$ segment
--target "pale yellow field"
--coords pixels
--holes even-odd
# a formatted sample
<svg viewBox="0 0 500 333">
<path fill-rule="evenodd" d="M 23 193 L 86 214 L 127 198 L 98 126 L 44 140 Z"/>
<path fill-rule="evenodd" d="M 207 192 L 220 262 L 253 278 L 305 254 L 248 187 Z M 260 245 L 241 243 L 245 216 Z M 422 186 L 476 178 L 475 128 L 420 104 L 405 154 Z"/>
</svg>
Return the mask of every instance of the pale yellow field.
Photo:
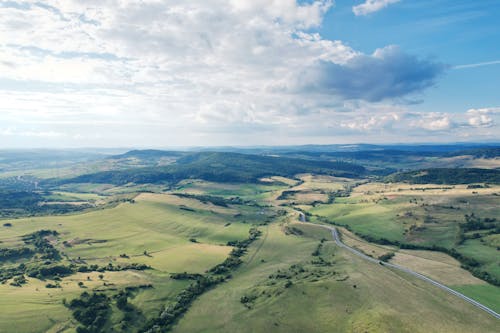
<svg viewBox="0 0 500 333">
<path fill-rule="evenodd" d="M 338 228 L 341 232 L 343 242 L 347 245 L 362 251 L 362 252 L 375 258 L 390 252 L 396 253 L 390 262 L 410 269 L 425 275 L 447 285 L 487 284 L 483 281 L 475 277 L 468 271 L 461 268 L 459 262 L 450 256 L 444 253 L 433 251 L 399 249 L 395 247 L 387 246 L 366 242 L 344 228 Z"/>
<path fill-rule="evenodd" d="M 492 185 L 488 188 L 471 189 L 467 189 L 467 185 L 448 185 L 426 184 L 386 183 L 368 183 L 359 186 L 354 189 L 350 197 L 357 198 L 370 199 L 377 198 L 383 195 L 388 197 L 393 196 L 409 195 L 414 196 L 427 196 L 431 195 L 438 196 L 463 196 L 472 195 L 475 191 L 474 195 L 489 195 L 500 192 L 500 185 Z"/>
<path fill-rule="evenodd" d="M 465 168 L 479 168 L 492 169 L 500 167 L 500 158 L 475 158 L 474 156 L 466 155 L 461 155 L 463 156 L 458 156 L 446 158 L 440 158 L 436 166 L 441 167 L 457 167 L 457 166 Z"/>
<path fill-rule="evenodd" d="M 319 175 L 303 174 L 298 177 L 304 182 L 299 185 L 292 188 L 292 190 L 298 191 L 309 190 L 316 190 L 333 191 L 342 189 L 344 185 L 353 182 L 353 180 L 344 178 L 335 177 L 324 175 Z"/>
<path fill-rule="evenodd" d="M 399 249 L 395 247 L 387 246 L 366 242 L 344 228 L 338 228 L 341 232 L 342 240 L 346 245 L 353 247 L 372 257 L 377 258 L 390 252 L 396 253 L 390 262 L 410 269 L 425 275 L 442 283 L 448 285 L 482 285 L 487 283 L 475 277 L 468 271 L 461 268 L 459 262 L 450 256 L 444 253 L 433 251 Z"/>
<path fill-rule="evenodd" d="M 451 257 L 443 253 L 428 251 L 404 250 L 399 250 L 390 261 L 391 262 L 411 269 L 447 285 L 484 285 L 487 283 L 475 277 L 468 271 L 465 270 L 460 267 L 460 263 Z"/>
<path fill-rule="evenodd" d="M 372 257 L 377 258 L 390 252 L 395 252 L 398 248 L 388 246 L 384 246 L 372 243 L 367 242 L 361 239 L 346 229 L 344 228 L 338 228 L 340 232 L 343 242 L 347 245 L 351 247 L 355 248 Z"/>
<path fill-rule="evenodd" d="M 309 191 L 304 191 L 295 194 L 291 196 L 290 200 L 296 203 L 307 204 L 313 203 L 316 202 L 327 202 L 328 200 L 328 195 L 324 193 Z"/>
<path fill-rule="evenodd" d="M 292 203 L 296 205 L 308 205 L 317 202 L 321 202 L 326 203 L 328 200 L 328 193 L 343 189 L 347 185 L 355 182 L 351 179 L 323 175 L 301 174 L 297 176 L 302 182 L 290 187 L 290 188 L 277 191 L 269 198 L 269 202 L 274 202 L 275 204 Z M 285 200 L 277 200 L 283 191 L 290 191 L 297 192 L 292 194 Z M 269 179 L 273 179 L 276 177 L 272 177 Z"/>
<path fill-rule="evenodd" d="M 292 186 L 296 185 L 298 181 L 297 180 L 284 177 L 280 176 L 274 176 L 270 177 L 262 178 L 259 180 L 262 182 L 274 183 L 275 182 L 280 182 L 290 186 Z"/>
</svg>

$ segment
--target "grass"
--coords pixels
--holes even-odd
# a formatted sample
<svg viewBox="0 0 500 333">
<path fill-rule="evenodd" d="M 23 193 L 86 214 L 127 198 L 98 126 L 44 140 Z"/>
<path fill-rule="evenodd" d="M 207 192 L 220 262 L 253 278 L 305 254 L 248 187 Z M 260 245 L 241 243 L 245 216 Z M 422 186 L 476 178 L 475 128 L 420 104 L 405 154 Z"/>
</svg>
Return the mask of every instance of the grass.
<svg viewBox="0 0 500 333">
<path fill-rule="evenodd" d="M 332 235 L 331 231 L 319 226 L 310 225 L 302 223 L 293 222 L 288 224 L 291 227 L 298 229 L 302 232 L 301 236 L 315 239 L 319 240 L 324 239 L 329 239 L 333 236 Z"/>
<path fill-rule="evenodd" d="M 404 274 L 391 271 L 379 265 L 368 263 L 334 246 L 332 241 L 325 242 L 322 256 L 334 263 L 327 269 L 336 273 L 320 277 L 316 280 L 293 280 L 292 287 L 284 288 L 279 284 L 267 286 L 268 276 L 297 263 L 302 263 L 307 266 L 312 258 L 311 253 L 318 244 L 318 239 L 291 235 L 285 236 L 280 227 L 272 224 L 263 243 L 253 245 L 250 255 L 253 259 L 234 274 L 232 280 L 201 296 L 175 328 L 173 332 L 262 332 L 266 331 L 283 332 L 425 332 L 433 331 L 446 332 L 478 332 L 495 331 L 497 323 L 495 319 L 464 302 L 429 285 Z M 240 302 L 241 297 L 256 290 L 266 292 L 265 296 L 260 296 L 249 309 Z M 315 235 L 315 230 L 308 235 Z"/>
<path fill-rule="evenodd" d="M 274 190 L 273 194 L 266 199 L 279 205 L 292 205 L 296 206 L 305 205 L 315 205 L 319 203 L 325 203 L 329 202 L 329 194 L 338 191 L 344 190 L 346 186 L 349 186 L 356 183 L 356 181 L 351 179 L 335 177 L 324 175 L 302 174 L 295 176 L 300 180 L 293 182 L 283 182 L 288 184 L 288 188 L 278 188 Z M 284 196 L 282 195 L 285 190 L 290 192 Z"/>
<path fill-rule="evenodd" d="M 455 259 L 444 253 L 434 251 L 416 250 L 404 250 L 389 246 L 384 246 L 367 242 L 353 234 L 344 228 L 340 228 L 343 242 L 348 245 L 362 251 L 366 254 L 376 258 L 389 252 L 394 252 L 395 256 L 389 260 L 390 262 L 413 270 L 453 288 L 457 285 L 464 287 L 470 286 L 470 289 L 464 288 L 463 293 L 468 296 L 484 304 L 488 304 L 494 308 L 500 308 L 500 297 L 491 297 L 485 293 L 476 293 L 474 288 L 483 286 L 494 295 L 498 295 L 500 288 L 489 284 L 475 277 L 468 271 L 462 268 L 460 263 Z"/>
<path fill-rule="evenodd" d="M 316 191 L 302 191 L 300 192 L 290 196 L 290 200 L 296 203 L 305 204 L 311 204 L 317 202 L 322 202 L 324 203 L 328 201 L 328 196 L 327 194 Z"/>
<path fill-rule="evenodd" d="M 484 284 L 482 285 L 456 285 L 452 286 L 453 289 L 458 291 L 474 299 L 482 301 L 481 303 L 489 307 L 498 313 L 500 313 L 500 288 L 490 285 Z"/>
<path fill-rule="evenodd" d="M 52 244 L 70 259 L 79 258 L 89 264 L 143 263 L 152 266 L 152 270 L 138 271 L 104 272 L 102 281 L 98 273 L 79 273 L 63 278 L 60 283 L 63 288 L 45 289 L 46 281 L 31 279 L 21 288 L 0 284 L 0 332 L 7 331 L 15 325 L 16 332 L 74 332 L 75 324 L 70 312 L 62 305 L 62 299 L 75 299 L 82 291 L 103 290 L 111 294 L 116 289 L 150 283 L 155 288 L 138 291 L 129 301 L 141 310 L 147 319 L 155 317 L 164 306 L 171 304 L 179 293 L 190 281 L 170 280 L 170 273 L 178 272 L 201 273 L 224 260 L 232 249 L 226 245 L 228 241 L 245 239 L 252 224 L 261 224 L 262 237 L 251 245 L 242 265 L 232 273 L 232 278 L 200 296 L 173 330 L 177 332 L 415 332 L 494 332 L 497 323 L 493 318 L 457 298 L 403 273 L 392 271 L 382 266 L 365 262 L 334 245 L 329 231 L 319 227 L 296 223 L 298 214 L 288 207 L 277 207 L 281 202 L 274 200 L 282 190 L 298 190 L 304 202 L 313 193 L 343 188 L 347 181 L 329 177 L 302 175 L 300 185 L 290 179 L 271 179 L 282 184 L 222 184 L 186 179 L 175 192 L 216 195 L 227 197 L 238 196 L 245 200 L 277 206 L 235 205 L 223 207 L 169 194 L 144 193 L 134 197 L 133 192 L 144 188 L 133 186 L 111 187 L 106 185 L 78 184 L 53 194 L 64 200 L 100 200 L 100 194 L 107 195 L 130 192 L 134 201 L 81 214 L 26 218 L 7 221 L 12 227 L 1 227 L 0 239 L 2 247 L 21 246 L 21 236 L 42 229 L 58 230 L 59 235 Z M 448 242 L 455 235 L 457 214 L 464 214 L 467 210 L 451 211 L 442 207 L 451 204 L 458 205 L 460 200 L 467 200 L 467 206 L 491 217 L 498 213 L 491 189 L 486 189 L 477 197 L 464 188 L 432 189 L 430 185 L 421 190 L 397 185 L 370 184 L 358 186 L 349 198 L 336 198 L 332 205 L 301 206 L 313 213 L 350 226 L 355 231 L 379 237 L 417 242 Z M 498 309 L 498 290 L 472 277 L 449 256 L 427 251 L 405 251 L 398 251 L 393 259 L 452 286 L 467 295 Z M 499 244 L 496 236 L 486 236 L 483 243 L 478 240 L 467 240 L 460 249 L 478 258 L 483 258 L 490 269 L 495 270 L 495 254 L 489 251 Z M 397 249 L 371 244 L 344 230 L 344 241 L 374 256 L 378 256 Z M 288 278 L 269 277 L 291 272 L 293 265 L 300 265 L 306 272 L 293 274 Z M 424 223 L 427 208 L 440 223 Z M 246 295 L 257 297 L 245 306 L 240 300 Z M 413 224 L 427 228 L 416 231 L 408 231 Z M 277 209 L 285 209 L 290 214 L 282 216 L 276 214 Z M 116 323 L 121 318 L 117 311 L 112 318 Z M 160 193 L 161 188 L 157 186 L 151 189 Z M 320 256 L 312 255 L 319 249 Z M 77 286 L 82 281 L 84 288 Z"/>
<path fill-rule="evenodd" d="M 378 245 L 376 244 L 367 242 L 357 236 L 351 232 L 344 228 L 338 228 L 341 234 L 342 240 L 345 244 L 358 250 L 372 257 L 377 258 L 387 254 L 393 252 L 397 251 L 397 248 L 393 246 Z"/>
<path fill-rule="evenodd" d="M 217 245 L 226 244 L 228 240 L 244 239 L 247 234 L 249 226 L 237 223 L 225 226 L 228 219 L 238 222 L 232 215 L 214 213 L 209 210 L 197 210 L 191 211 L 183 210 L 178 206 L 139 198 L 135 204 L 125 203 L 113 208 L 77 215 L 55 216 L 25 219 L 11 220 L 12 226 L 3 230 L 0 240 L 10 239 L 42 229 L 57 230 L 61 235 L 61 241 L 87 240 L 68 248 L 60 247 L 71 257 L 80 257 L 87 259 L 115 256 L 124 253 L 131 255 L 142 254 L 144 250 L 151 252 L 159 251 L 183 244 L 190 244 L 189 239 L 194 237 L 201 242 Z"/>
<path fill-rule="evenodd" d="M 320 205 L 310 210 L 309 212 L 316 215 L 324 216 L 336 223 L 348 225 L 355 231 L 364 234 L 371 235 L 378 238 L 386 238 L 390 240 L 401 240 L 404 234 L 404 227 L 395 220 L 393 212 L 388 208 L 381 205 L 360 203 L 359 204 L 345 203 L 336 203 L 329 205 Z"/>
<path fill-rule="evenodd" d="M 50 329 L 58 330 L 62 326 L 74 327 L 74 323 L 70 322 L 70 314 L 62 304 L 62 298 L 73 299 L 85 290 L 122 288 L 130 285 L 153 284 L 154 290 L 141 291 L 132 302 L 141 308 L 149 317 L 156 316 L 162 306 L 172 300 L 188 282 L 171 280 L 168 273 L 181 272 L 201 273 L 225 260 L 232 248 L 225 245 L 229 240 L 241 240 L 247 237 L 250 224 L 242 223 L 245 215 L 236 217 L 232 208 L 214 210 L 211 205 L 204 205 L 195 200 L 175 198 L 180 201 L 172 201 L 172 196 L 145 194 L 136 198 L 134 203 L 124 203 L 115 207 L 82 214 L 41 217 L 9 220 L 13 227 L 3 228 L 0 238 L 3 246 L 21 244 L 20 237 L 41 229 L 58 230 L 59 236 L 53 245 L 71 260 L 79 258 L 88 264 L 106 265 L 111 262 L 115 265 L 122 263 L 144 263 L 150 265 L 154 270 L 139 271 L 105 272 L 102 282 L 96 273 L 78 273 L 62 279 L 60 283 L 63 288 L 49 289 L 45 288 L 46 281 L 31 279 L 21 287 L 13 287 L 8 284 L 0 285 L 0 332 L 6 331 L 15 323 L 17 332 L 44 332 Z M 76 282 L 84 282 L 85 288 L 80 288 Z M 108 287 L 103 287 L 104 282 L 108 282 Z M 71 246 L 63 245 L 64 240 Z M 124 253 L 128 257 L 119 257 Z"/>
<path fill-rule="evenodd" d="M 66 202 L 81 201 L 96 201 L 100 199 L 103 199 L 103 197 L 97 194 L 91 193 L 66 192 L 60 191 L 56 191 L 54 192 L 53 193 L 49 195 L 44 197 L 46 200 Z"/>
<path fill-rule="evenodd" d="M 465 255 L 473 258 L 477 260 L 482 263 L 482 267 L 487 271 L 495 276 L 500 277 L 500 266 L 499 251 L 495 247 L 487 245 L 483 243 L 478 239 L 472 240 L 467 240 L 463 245 L 458 247 L 458 250 Z"/>
<path fill-rule="evenodd" d="M 304 174 L 299 177 L 302 183 L 292 189 L 298 191 L 316 190 L 320 190 L 330 192 L 342 189 L 344 185 L 354 182 L 352 179 L 333 177 L 332 176 L 320 175 Z"/>
<path fill-rule="evenodd" d="M 457 285 L 464 286 L 469 286 L 472 288 L 463 290 L 464 294 L 484 304 L 488 304 L 494 308 L 500 308 L 500 297 L 491 297 L 485 293 L 476 293 L 474 287 L 486 286 L 489 291 L 494 295 L 498 295 L 500 288 L 488 284 L 482 280 L 475 277 L 468 271 L 462 268 L 459 262 L 450 256 L 444 253 L 432 251 L 416 250 L 401 250 L 395 247 L 379 245 L 367 242 L 353 234 L 344 228 L 340 228 L 343 242 L 348 245 L 362 251 L 366 254 L 376 258 L 390 252 L 396 253 L 394 257 L 390 259 L 390 262 L 413 270 L 453 288 Z"/>
<path fill-rule="evenodd" d="M 62 304 L 63 299 L 69 300 L 77 297 L 85 290 L 89 291 L 99 289 L 117 288 L 143 284 L 149 281 L 146 274 L 124 271 L 122 272 L 105 272 L 103 281 L 97 276 L 101 273 L 79 273 L 62 279 L 60 283 L 62 288 L 49 289 L 44 286 L 49 282 L 30 278 L 27 284 L 20 288 L 11 286 L 7 284 L 0 285 L 0 293 L 2 301 L 0 305 L 0 332 L 46 332 L 52 329 L 56 331 L 65 326 L 71 326 L 71 313 Z M 167 281 L 162 288 L 175 290 L 175 281 Z M 102 287 L 105 282 L 114 284 L 109 287 Z M 84 288 L 78 287 L 78 282 L 84 282 Z M 168 288 L 170 283 L 172 287 Z"/>
<path fill-rule="evenodd" d="M 237 196 L 243 199 L 253 200 L 264 199 L 273 191 L 287 188 L 287 185 L 275 184 L 224 184 L 198 180 L 187 180 L 180 183 L 180 184 L 176 190 L 187 193 L 194 194 L 204 194 L 227 197 L 233 197 Z"/>
<path fill-rule="evenodd" d="M 449 286 L 458 284 L 471 285 L 486 285 L 486 282 L 475 277 L 469 272 L 461 268 L 459 262 L 451 257 L 443 253 L 431 251 L 405 250 L 396 251 L 396 255 L 389 261 L 391 262 L 406 267 L 423 274 L 444 284 Z"/>
<path fill-rule="evenodd" d="M 200 243 L 189 243 L 172 247 L 162 251 L 148 253 L 148 256 L 140 255 L 132 257 L 129 259 L 117 258 L 116 263 L 134 262 L 139 263 L 146 264 L 157 270 L 167 272 L 182 272 L 187 271 L 191 273 L 201 273 L 221 262 L 227 257 L 232 249 L 232 247 Z"/>
<path fill-rule="evenodd" d="M 458 246 L 459 224 L 465 222 L 464 215 L 473 213 L 482 218 L 492 218 L 500 216 L 500 208 L 496 194 L 500 191 L 500 186 L 491 186 L 486 188 L 468 189 L 466 185 L 449 186 L 428 184 L 424 185 L 369 183 L 356 187 L 349 198 L 337 198 L 333 204 L 322 204 L 306 209 L 312 214 L 324 217 L 333 222 L 349 226 L 353 231 L 359 234 L 379 239 L 384 238 L 394 241 L 426 246 L 431 246 L 435 245 L 449 249 L 455 248 L 462 254 L 478 261 L 482 264 L 480 268 L 498 279 L 500 278 L 500 269 L 498 257 L 498 239 L 496 235 L 489 236 L 485 235 L 478 239 L 469 239 Z M 470 232 L 466 235 L 472 236 L 474 232 Z"/>
</svg>

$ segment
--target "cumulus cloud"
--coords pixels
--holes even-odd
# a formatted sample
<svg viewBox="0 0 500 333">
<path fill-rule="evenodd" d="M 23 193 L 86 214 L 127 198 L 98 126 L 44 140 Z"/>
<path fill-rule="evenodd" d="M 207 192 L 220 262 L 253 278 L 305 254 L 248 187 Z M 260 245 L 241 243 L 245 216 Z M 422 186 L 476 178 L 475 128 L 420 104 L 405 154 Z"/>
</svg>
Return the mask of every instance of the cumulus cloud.
<svg viewBox="0 0 500 333">
<path fill-rule="evenodd" d="M 451 115 L 442 113 L 424 113 L 412 116 L 419 118 L 410 122 L 411 126 L 430 131 L 446 131 L 451 129 L 455 127 L 455 123 L 451 119 Z"/>
<path fill-rule="evenodd" d="M 388 98 L 396 98 L 419 92 L 433 85 L 436 79 L 445 69 L 445 65 L 429 60 L 421 59 L 404 53 L 395 45 L 376 50 L 372 55 L 358 54 L 351 57 L 343 64 L 321 60 L 311 66 L 294 79 L 295 89 L 320 92 L 341 96 L 346 99 L 361 99 L 369 101 L 378 101 Z"/>
<path fill-rule="evenodd" d="M 353 130 L 364 131 L 368 131 L 374 129 L 378 130 L 390 128 L 400 119 L 400 115 L 393 113 L 388 113 L 390 114 L 371 115 L 368 117 L 360 117 L 353 119 L 341 122 L 340 125 L 341 127 L 346 128 Z"/>
<path fill-rule="evenodd" d="M 367 15 L 371 13 L 376 12 L 392 4 L 399 2 L 401 0 L 366 0 L 364 3 L 357 5 L 352 8 L 353 12 L 356 16 Z"/>
<path fill-rule="evenodd" d="M 473 127 L 492 127 L 495 123 L 494 117 L 499 118 L 500 114 L 500 108 L 496 107 L 497 108 L 489 108 L 469 109 L 467 112 L 468 124 Z"/>
<path fill-rule="evenodd" d="M 14 137 L 35 137 L 63 141 L 67 144 L 122 146 L 127 145 L 178 145 L 227 144 L 229 140 L 233 144 L 290 144 L 305 137 L 313 137 L 320 141 L 358 133 L 397 130 L 401 132 L 418 124 L 399 103 L 401 98 L 418 94 L 432 85 L 446 68 L 442 64 L 410 55 L 394 46 L 383 47 L 368 55 L 339 40 L 327 39 L 311 31 L 322 25 L 326 12 L 332 8 L 333 0 L 299 2 L 294 0 L 209 0 L 201 1 L 157 0 L 47 0 L 43 1 L 1 1 L 0 11 L 0 51 L 0 125 L 18 129 L 3 137 L 14 143 Z M 446 129 L 446 122 L 433 118 L 436 124 L 422 126 Z M 488 113 L 481 121 L 484 125 L 492 115 Z M 65 133 L 64 141 L 52 133 Z M 372 0 L 366 8 L 375 6 Z M 469 113 L 471 119 L 479 116 Z"/>
</svg>

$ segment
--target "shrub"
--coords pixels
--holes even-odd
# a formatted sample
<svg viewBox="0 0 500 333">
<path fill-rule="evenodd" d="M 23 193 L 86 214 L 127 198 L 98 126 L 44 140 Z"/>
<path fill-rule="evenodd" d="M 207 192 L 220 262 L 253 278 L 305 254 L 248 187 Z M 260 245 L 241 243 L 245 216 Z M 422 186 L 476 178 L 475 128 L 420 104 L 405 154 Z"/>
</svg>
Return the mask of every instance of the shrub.
<svg viewBox="0 0 500 333">
<path fill-rule="evenodd" d="M 386 262 L 390 260 L 390 259 L 394 257 L 395 253 L 394 252 L 390 252 L 385 254 L 384 254 L 378 257 L 379 260 L 382 261 Z"/>
</svg>

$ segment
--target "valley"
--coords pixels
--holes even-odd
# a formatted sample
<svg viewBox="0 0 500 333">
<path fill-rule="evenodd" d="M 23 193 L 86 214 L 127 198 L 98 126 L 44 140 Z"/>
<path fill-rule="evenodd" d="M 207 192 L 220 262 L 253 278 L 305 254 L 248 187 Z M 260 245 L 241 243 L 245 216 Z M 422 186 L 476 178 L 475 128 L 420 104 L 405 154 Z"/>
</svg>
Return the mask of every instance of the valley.
<svg viewBox="0 0 500 333">
<path fill-rule="evenodd" d="M 383 266 L 384 261 L 420 273 L 498 312 L 500 311 L 498 232 L 500 183 L 417 184 L 372 175 L 361 167 L 351 169 L 346 163 L 317 164 L 314 160 L 273 173 L 280 163 L 296 163 L 295 159 L 286 159 L 275 165 L 274 159 L 257 157 L 254 168 L 244 166 L 242 175 L 236 173 L 253 155 L 211 155 L 206 160 L 188 154 L 181 157 L 195 162 L 184 162 L 170 169 L 177 175 L 186 172 L 179 166 L 188 163 L 188 169 L 199 175 L 178 180 L 165 174 L 164 166 L 106 171 L 113 181 L 132 175 L 132 181 L 104 182 L 103 173 L 37 179 L 39 189 L 27 188 L 19 193 L 15 186 L 4 183 L 5 198 L 0 229 L 0 331 L 8 332 L 14 324 L 17 332 L 264 332 L 271 325 L 273 332 L 494 332 L 499 319 L 450 293 L 404 272 Z M 374 259 L 369 262 L 336 244 L 329 228 L 336 228 L 344 244 Z M 30 202 L 30 211 L 9 195 L 13 193 Z M 70 210 L 47 211 L 47 206 L 69 206 Z M 323 168 L 347 167 L 346 170 L 323 171 Z"/>
</svg>

